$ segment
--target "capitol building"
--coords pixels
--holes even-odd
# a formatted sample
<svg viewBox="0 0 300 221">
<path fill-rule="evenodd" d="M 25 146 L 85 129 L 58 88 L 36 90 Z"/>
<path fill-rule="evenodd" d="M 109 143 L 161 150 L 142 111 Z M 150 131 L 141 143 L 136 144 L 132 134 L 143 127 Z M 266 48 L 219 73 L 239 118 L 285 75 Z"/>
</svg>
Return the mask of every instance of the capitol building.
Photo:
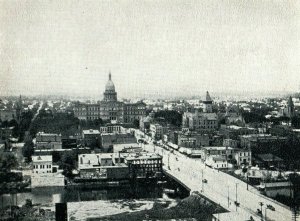
<svg viewBox="0 0 300 221">
<path fill-rule="evenodd" d="M 104 94 L 103 92 L 104 97 L 102 101 L 101 101 L 96 104 L 92 104 L 80 103 L 75 106 L 74 110 L 74 114 L 78 119 L 83 120 L 93 120 L 101 118 L 103 120 L 107 120 L 113 123 L 132 123 L 136 120 L 140 120 L 141 118 L 146 116 L 146 104 L 142 102 L 132 103 L 125 103 L 117 100 L 117 94 L 114 83 L 113 84 L 111 73 L 109 73 L 109 78 L 106 84 Z"/>
</svg>

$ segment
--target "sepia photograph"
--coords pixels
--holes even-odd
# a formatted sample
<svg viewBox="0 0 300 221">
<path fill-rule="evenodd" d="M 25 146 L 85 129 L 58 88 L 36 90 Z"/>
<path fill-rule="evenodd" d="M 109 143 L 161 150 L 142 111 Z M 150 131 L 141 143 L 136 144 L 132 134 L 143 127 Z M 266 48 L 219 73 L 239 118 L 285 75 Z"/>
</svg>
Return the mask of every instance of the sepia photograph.
<svg viewBox="0 0 300 221">
<path fill-rule="evenodd" d="M 0 221 L 295 221 L 300 220 L 300 0 L 295 0 L 0 0 Z"/>
</svg>

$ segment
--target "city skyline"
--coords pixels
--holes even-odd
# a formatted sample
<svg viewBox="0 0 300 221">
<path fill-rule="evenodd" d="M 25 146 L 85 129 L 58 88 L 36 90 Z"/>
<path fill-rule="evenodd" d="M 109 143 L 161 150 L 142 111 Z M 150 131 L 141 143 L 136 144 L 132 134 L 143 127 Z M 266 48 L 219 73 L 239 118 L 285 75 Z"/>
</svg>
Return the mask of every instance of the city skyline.
<svg viewBox="0 0 300 221">
<path fill-rule="evenodd" d="M 213 94 L 230 93 L 245 94 L 252 93 L 256 94 L 291 93 L 299 90 L 298 70 L 299 66 L 297 59 L 300 54 L 300 47 L 298 37 L 300 32 L 299 5 L 296 1 L 285 2 L 275 1 L 264 2 L 230 1 L 226 2 L 210 1 L 199 2 L 189 1 L 171 1 L 135 2 L 131 1 L 115 2 L 92 2 L 88 5 L 80 1 L 46 1 L 7 2 L 1 1 L 0 25 L 2 33 L 0 37 L 1 43 L 0 94 L 5 95 L 62 95 L 92 97 L 101 97 L 110 70 L 120 98 L 139 97 L 186 97 L 201 96 L 208 90 Z"/>
</svg>

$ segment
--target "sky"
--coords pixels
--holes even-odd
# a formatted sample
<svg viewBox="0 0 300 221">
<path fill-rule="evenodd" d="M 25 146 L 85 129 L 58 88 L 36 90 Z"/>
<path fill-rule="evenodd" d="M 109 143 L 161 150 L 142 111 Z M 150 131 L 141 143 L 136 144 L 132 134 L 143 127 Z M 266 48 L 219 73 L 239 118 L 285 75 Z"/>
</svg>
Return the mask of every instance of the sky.
<svg viewBox="0 0 300 221">
<path fill-rule="evenodd" d="M 213 0 L 192 1 L 188 0 L 157 0 L 137 1 L 121 0 L 117 1 L 49 0 L 40 1 L 36 0 L 1 0 L 0 5 L 0 95 L 47 95 L 102 96 L 110 71 L 119 97 L 149 97 L 196 96 L 208 90 L 212 93 L 263 93 L 300 91 L 300 1 L 276 0 L 272 1 L 264 0 L 233 0 L 229 1 Z"/>
</svg>

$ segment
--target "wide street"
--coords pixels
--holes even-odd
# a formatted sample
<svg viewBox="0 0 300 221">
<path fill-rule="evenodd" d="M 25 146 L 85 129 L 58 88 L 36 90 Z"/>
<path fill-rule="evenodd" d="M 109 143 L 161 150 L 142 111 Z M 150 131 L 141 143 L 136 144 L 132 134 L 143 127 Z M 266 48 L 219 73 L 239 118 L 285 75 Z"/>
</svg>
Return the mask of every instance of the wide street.
<svg viewBox="0 0 300 221">
<path fill-rule="evenodd" d="M 262 195 L 253 187 L 249 185 L 247 191 L 247 184 L 240 180 L 223 172 L 211 168 L 204 165 L 200 159 L 192 159 L 176 151 L 170 151 L 151 143 L 149 144 L 143 145 L 145 150 L 158 153 L 163 156 L 164 170 L 179 180 L 191 189 L 191 191 L 198 191 L 206 197 L 219 204 L 230 211 L 237 211 L 246 215 L 250 218 L 250 216 L 260 220 L 260 215 L 257 213 L 257 209 L 262 209 L 263 216 L 263 220 L 274 220 L 279 221 L 288 220 L 292 220 L 292 211 L 286 206 Z M 274 211 L 267 209 L 267 205 L 272 205 L 275 209 Z M 203 178 L 207 180 L 207 183 L 202 183 Z M 236 200 L 239 204 L 239 206 L 234 205 Z M 259 203 L 263 203 L 262 207 Z"/>
</svg>

